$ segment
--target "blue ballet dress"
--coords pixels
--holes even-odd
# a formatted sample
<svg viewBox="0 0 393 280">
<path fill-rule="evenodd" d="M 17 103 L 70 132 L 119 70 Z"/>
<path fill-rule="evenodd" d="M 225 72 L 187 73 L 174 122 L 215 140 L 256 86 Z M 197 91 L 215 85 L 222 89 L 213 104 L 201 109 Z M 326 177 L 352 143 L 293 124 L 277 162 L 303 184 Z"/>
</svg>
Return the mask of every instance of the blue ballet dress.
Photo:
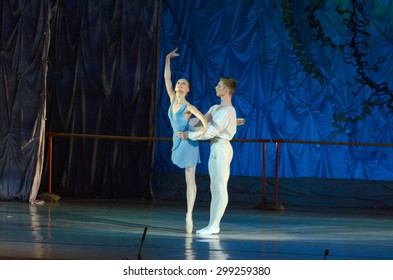
<svg viewBox="0 0 393 280">
<path fill-rule="evenodd" d="M 184 104 L 175 114 L 172 113 L 172 109 L 173 101 L 169 108 L 168 114 L 173 130 L 173 142 L 171 159 L 174 164 L 181 168 L 196 166 L 200 161 L 199 142 L 190 139 L 182 140 L 178 137 L 176 133 L 186 131 L 190 128 L 189 124 L 189 120 L 184 116 L 184 111 L 188 104 Z"/>
</svg>

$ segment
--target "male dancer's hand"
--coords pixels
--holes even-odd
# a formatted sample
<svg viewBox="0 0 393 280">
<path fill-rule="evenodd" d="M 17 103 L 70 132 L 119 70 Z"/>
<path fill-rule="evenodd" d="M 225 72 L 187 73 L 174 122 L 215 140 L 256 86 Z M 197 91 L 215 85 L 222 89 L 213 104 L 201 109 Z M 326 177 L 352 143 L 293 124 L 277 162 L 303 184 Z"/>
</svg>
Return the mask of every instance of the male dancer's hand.
<svg viewBox="0 0 393 280">
<path fill-rule="evenodd" d="M 208 127 L 202 127 L 200 136 L 198 137 L 203 137 L 206 133 L 208 131 Z"/>
<path fill-rule="evenodd" d="M 188 131 L 183 131 L 185 132 L 177 132 L 177 136 L 181 139 L 184 140 L 188 139 Z"/>
</svg>

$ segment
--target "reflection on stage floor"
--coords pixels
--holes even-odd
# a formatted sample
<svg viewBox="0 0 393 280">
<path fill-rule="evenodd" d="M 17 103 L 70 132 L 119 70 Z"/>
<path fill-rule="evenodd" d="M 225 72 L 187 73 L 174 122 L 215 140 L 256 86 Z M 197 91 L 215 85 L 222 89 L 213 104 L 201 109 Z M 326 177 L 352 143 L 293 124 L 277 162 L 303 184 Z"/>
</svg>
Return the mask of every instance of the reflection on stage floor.
<svg viewBox="0 0 393 280">
<path fill-rule="evenodd" d="M 132 259 L 157 260 L 337 260 L 393 260 L 393 212 L 389 209 L 353 209 L 287 208 L 283 211 L 255 210 L 249 205 L 229 205 L 222 221 L 220 235 L 202 236 L 194 234 L 186 234 L 184 229 L 185 219 L 185 203 L 166 201 L 149 202 L 128 200 L 109 200 L 63 199 L 58 202 L 47 202 L 43 205 L 31 205 L 20 202 L 0 201 L 0 259 L 110 260 Z M 194 213 L 194 229 L 204 228 L 208 221 L 208 204 L 196 206 Z"/>
</svg>

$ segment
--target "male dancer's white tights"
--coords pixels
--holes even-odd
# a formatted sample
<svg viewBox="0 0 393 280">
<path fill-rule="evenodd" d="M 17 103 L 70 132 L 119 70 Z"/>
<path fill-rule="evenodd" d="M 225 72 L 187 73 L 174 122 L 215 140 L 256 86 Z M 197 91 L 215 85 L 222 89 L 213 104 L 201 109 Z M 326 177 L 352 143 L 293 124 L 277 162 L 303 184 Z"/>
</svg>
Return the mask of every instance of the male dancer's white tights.
<svg viewBox="0 0 393 280">
<path fill-rule="evenodd" d="M 197 231 L 197 234 L 216 234 L 220 232 L 220 223 L 228 203 L 228 198 L 227 185 L 230 174 L 230 166 L 233 155 L 233 150 L 229 141 L 225 140 L 220 140 L 211 145 L 210 155 L 208 165 L 210 180 L 211 199 L 210 210 L 210 218 L 208 226 L 202 229 Z"/>
</svg>

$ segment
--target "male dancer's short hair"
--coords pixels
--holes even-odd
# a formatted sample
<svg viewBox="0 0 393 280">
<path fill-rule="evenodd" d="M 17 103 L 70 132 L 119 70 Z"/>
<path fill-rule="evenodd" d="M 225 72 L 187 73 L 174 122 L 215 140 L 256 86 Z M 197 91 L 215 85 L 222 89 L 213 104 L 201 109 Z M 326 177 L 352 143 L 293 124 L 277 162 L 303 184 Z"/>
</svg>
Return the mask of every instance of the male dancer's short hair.
<svg viewBox="0 0 393 280">
<path fill-rule="evenodd" d="M 236 89 L 237 85 L 237 81 L 232 78 L 225 77 L 221 77 L 220 79 L 225 86 L 229 89 L 231 95 L 233 94 Z"/>
</svg>

